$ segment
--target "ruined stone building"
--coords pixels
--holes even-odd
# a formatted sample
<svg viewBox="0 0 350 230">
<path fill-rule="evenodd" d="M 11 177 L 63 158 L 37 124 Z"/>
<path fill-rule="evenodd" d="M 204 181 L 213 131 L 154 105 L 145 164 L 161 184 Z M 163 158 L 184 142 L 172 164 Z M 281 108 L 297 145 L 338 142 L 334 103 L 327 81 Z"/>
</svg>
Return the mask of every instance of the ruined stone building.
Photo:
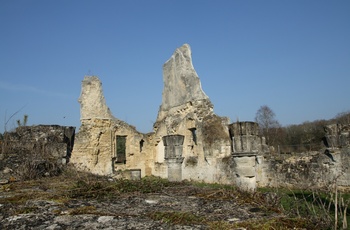
<svg viewBox="0 0 350 230">
<path fill-rule="evenodd" d="M 186 44 L 176 50 L 170 58 L 163 66 L 163 77 L 164 85 L 161 105 L 151 133 L 145 134 L 139 132 L 132 126 L 114 117 L 106 104 L 100 80 L 95 76 L 86 76 L 82 82 L 82 88 L 79 100 L 81 107 L 81 127 L 75 138 L 75 143 L 70 160 L 78 169 L 102 175 L 122 175 L 131 177 L 158 176 L 173 181 L 188 180 L 218 183 L 235 184 L 245 189 L 253 190 L 258 186 L 324 186 L 335 181 L 342 186 L 350 186 L 349 134 L 350 130 L 342 128 L 335 136 L 332 126 L 326 136 L 332 145 L 341 144 L 341 148 L 331 148 L 325 147 L 325 152 L 317 152 L 310 155 L 292 156 L 283 156 L 270 154 L 264 137 L 260 136 L 258 124 L 254 122 L 238 122 L 230 124 L 229 118 L 219 116 L 214 113 L 213 106 L 208 96 L 203 92 L 199 78 L 192 64 L 191 48 Z"/>
<path fill-rule="evenodd" d="M 234 183 L 239 178 L 245 178 L 242 183 L 255 183 L 255 157 L 267 150 L 264 139 L 259 136 L 257 124 L 251 122 L 231 124 L 228 118 L 218 116 L 214 113 L 212 104 L 209 98 L 202 89 L 199 78 L 192 64 L 191 48 L 186 44 L 176 50 L 170 58 L 163 66 L 163 77 L 164 85 L 162 97 L 162 101 L 152 133 L 146 134 L 140 133 L 132 126 L 114 117 L 106 104 L 100 80 L 95 76 L 86 76 L 82 82 L 82 89 L 79 101 L 81 108 L 81 126 L 79 132 L 76 136 L 74 149 L 72 154 L 71 161 L 77 168 L 98 174 L 111 175 L 124 170 L 140 172 L 142 177 L 151 175 L 158 176 L 172 180 L 188 180 L 223 183 Z"/>
<path fill-rule="evenodd" d="M 215 114 L 209 97 L 203 92 L 199 78 L 192 64 L 190 45 L 186 44 L 176 50 L 170 58 L 163 66 L 163 77 L 164 85 L 161 105 L 151 133 L 146 134 L 138 132 L 136 128 L 114 117 L 106 104 L 100 80 L 95 76 L 87 76 L 83 79 L 80 98 L 81 124 L 79 132 L 75 135 L 75 128 L 55 125 L 24 126 L 5 134 L 6 143 L 2 144 L 2 153 L 5 147 L 10 156 L 17 152 L 40 153 L 47 153 L 60 164 L 72 163 L 77 169 L 96 174 L 130 178 L 138 178 L 151 175 L 166 178 L 172 181 L 188 180 L 214 183 L 235 184 L 244 189 L 253 190 L 257 187 L 271 186 L 305 187 L 325 187 L 336 184 L 342 187 L 350 187 L 350 125 L 335 124 L 325 127 L 324 150 L 300 154 L 271 154 L 264 137 L 260 136 L 258 124 L 254 122 L 242 122 L 230 123 L 229 119 Z M 4 158 L 4 154 L 0 154 L 0 160 Z"/>
</svg>

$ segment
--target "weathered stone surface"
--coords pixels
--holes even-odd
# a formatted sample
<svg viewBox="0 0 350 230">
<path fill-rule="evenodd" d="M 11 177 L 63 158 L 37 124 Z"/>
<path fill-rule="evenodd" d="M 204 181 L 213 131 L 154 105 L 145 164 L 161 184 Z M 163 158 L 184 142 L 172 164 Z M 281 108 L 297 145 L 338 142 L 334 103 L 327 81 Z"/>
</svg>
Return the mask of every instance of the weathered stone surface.
<svg viewBox="0 0 350 230">
<path fill-rule="evenodd" d="M 102 84 L 97 76 L 86 76 L 82 82 L 82 89 L 81 94 L 79 100 L 78 100 L 81 106 L 80 113 L 81 111 L 81 120 L 94 118 L 109 119 L 113 118 L 112 114 L 109 108 L 107 107 L 102 88 Z"/>
<path fill-rule="evenodd" d="M 169 60 L 163 65 L 163 76 L 164 86 L 163 90 L 162 101 L 154 128 L 156 138 L 161 140 L 158 144 L 160 149 L 168 148 L 167 144 L 160 138 L 170 135 L 180 135 L 184 136 L 182 151 L 184 159 L 196 159 L 195 164 L 182 164 L 182 179 L 197 180 L 211 182 L 231 183 L 233 174 L 228 173 L 226 163 L 221 169 L 221 159 L 231 156 L 231 145 L 227 124 L 228 126 L 229 120 L 216 115 L 213 110 L 213 106 L 208 97 L 202 90 L 200 81 L 192 63 L 191 51 L 189 45 L 186 44 L 176 50 Z M 162 176 L 163 171 L 153 170 L 154 175 Z M 161 154 L 162 158 L 168 159 L 164 152 L 158 151 L 157 154 Z M 168 168 L 168 177 L 174 173 L 169 173 L 170 168 Z M 164 160 L 158 163 L 165 164 Z"/>
<path fill-rule="evenodd" d="M 259 135 L 259 127 L 257 123 L 255 122 L 237 122 L 229 125 L 230 136 L 232 140 L 232 145 L 233 149 L 232 150 L 235 154 L 246 153 L 260 153 L 268 152 L 268 148 L 265 142 L 265 139 Z"/>
<path fill-rule="evenodd" d="M 150 140 L 150 136 L 146 134 L 141 134 L 132 126 L 114 117 L 107 106 L 103 93 L 102 85 L 97 76 L 86 76 L 82 82 L 81 95 L 79 99 L 81 106 L 81 125 L 75 140 L 75 147 L 72 154 L 71 163 L 80 170 L 87 171 L 97 174 L 104 175 L 112 175 L 119 171 L 129 169 L 140 169 L 142 176 L 150 175 L 150 168 L 149 163 L 145 160 L 150 158 L 151 152 L 149 149 L 151 145 L 155 145 Z M 123 160 L 118 159 L 118 151 L 117 141 L 118 137 L 125 137 L 125 148 Z"/>
<path fill-rule="evenodd" d="M 12 155 L 17 153 L 21 153 L 22 155 L 29 154 L 46 154 L 56 159 L 59 164 L 66 164 L 69 160 L 74 143 L 75 133 L 75 127 L 62 126 L 56 125 L 37 125 L 35 126 L 22 126 L 15 129 L 14 131 L 5 133 L 3 146 L 3 151 L 8 155 Z M 23 159 L 18 159 L 19 161 L 23 161 Z M 12 167 L 12 165 L 7 165 L 8 167 Z"/>
<path fill-rule="evenodd" d="M 256 212 L 250 211 L 257 206 L 254 202 L 242 204 L 242 200 L 233 196 L 228 199 L 222 199 L 222 190 L 214 190 L 203 188 L 197 188 L 190 185 L 182 184 L 178 187 L 165 187 L 156 193 L 131 193 L 105 199 L 100 197 L 86 199 L 80 198 L 68 199 L 66 195 L 59 200 L 57 196 L 58 190 L 48 190 L 44 188 L 45 182 L 36 188 L 31 188 L 28 182 L 23 187 L 17 186 L 15 190 L 1 191 L 0 202 L 1 211 L 0 214 L 0 229 L 96 229 L 171 229 L 175 230 L 192 229 L 210 229 L 209 223 L 215 223 L 216 228 L 220 227 L 219 223 L 227 227 L 231 223 L 238 221 L 245 221 L 261 219 L 272 219 L 281 214 L 269 211 L 262 211 Z M 206 222 L 192 223 L 184 217 L 184 222 L 188 222 L 188 224 L 175 224 L 165 218 L 163 220 L 152 218 L 155 213 L 173 213 L 179 215 L 182 213 L 191 213 L 196 218 L 205 218 Z M 31 189 L 35 189 L 34 194 L 41 194 L 38 196 L 33 196 L 25 202 L 18 201 L 15 205 L 5 201 L 13 199 L 20 194 L 28 193 Z M 54 195 L 55 199 L 44 199 L 44 197 L 51 197 Z M 112 188 L 114 182 L 110 182 Z M 26 199 L 25 195 L 22 199 Z"/>
<path fill-rule="evenodd" d="M 166 111 L 170 109 L 187 103 L 187 102 L 205 99 L 209 99 L 207 95 L 203 92 L 199 78 L 193 66 L 190 46 L 188 44 L 184 44 L 183 46 L 175 50 L 174 54 L 171 57 L 163 66 L 163 75 L 164 85 L 162 99 L 162 104 L 160 110 Z"/>
<path fill-rule="evenodd" d="M 336 148 L 348 146 L 350 145 L 350 125 L 334 124 L 325 127 L 325 137 L 324 142 L 327 148 Z"/>
<path fill-rule="evenodd" d="M 281 156 L 271 156 L 264 137 L 260 136 L 258 124 L 254 122 L 238 122 L 231 124 L 228 118 L 218 116 L 214 112 L 213 105 L 207 95 L 203 92 L 199 78 L 192 64 L 191 49 L 187 43 L 176 50 L 167 62 L 163 66 L 163 77 L 164 85 L 161 104 L 153 129 L 154 133 L 144 134 L 140 133 L 132 126 L 113 117 L 106 104 L 102 89 L 102 84 L 96 76 L 85 77 L 82 83 L 82 91 L 79 101 L 81 105 L 81 126 L 75 141 L 75 147 L 72 154 L 71 161 L 77 168 L 98 174 L 109 175 L 124 175 L 119 171 L 130 170 L 140 170 L 141 176 L 152 175 L 170 179 L 175 174 L 178 181 L 182 179 L 220 183 L 234 183 L 244 186 L 248 189 L 254 189 L 257 182 L 259 186 L 279 186 L 281 181 L 288 185 L 301 181 L 307 184 L 315 184 L 324 185 L 328 183 L 343 170 L 344 166 L 349 163 L 344 153 L 332 155 L 333 160 L 326 156 L 332 152 L 345 151 L 345 147 L 350 144 L 350 127 L 345 125 L 337 125 L 329 126 L 324 141 L 328 152 L 322 151 L 315 157 L 298 159 L 294 158 L 280 160 Z M 181 143 L 170 147 L 165 137 L 171 135 L 183 136 Z M 349 171 L 339 178 L 339 182 L 343 185 L 348 184 Z M 124 139 L 124 155 L 120 153 L 119 139 Z M 251 157 L 247 161 L 244 157 Z M 129 172 L 124 174 L 131 176 Z"/>
<path fill-rule="evenodd" d="M 323 151 L 298 154 L 271 155 L 267 155 L 257 164 L 258 180 L 258 186 L 261 187 L 269 186 L 276 187 L 284 187 L 282 186 L 300 188 L 319 188 L 333 186 L 336 182 L 338 186 L 346 187 L 350 186 L 349 180 L 350 170 L 348 166 L 350 163 L 349 155 L 350 151 L 349 147 L 341 149 L 336 150 L 327 156 Z"/>
</svg>

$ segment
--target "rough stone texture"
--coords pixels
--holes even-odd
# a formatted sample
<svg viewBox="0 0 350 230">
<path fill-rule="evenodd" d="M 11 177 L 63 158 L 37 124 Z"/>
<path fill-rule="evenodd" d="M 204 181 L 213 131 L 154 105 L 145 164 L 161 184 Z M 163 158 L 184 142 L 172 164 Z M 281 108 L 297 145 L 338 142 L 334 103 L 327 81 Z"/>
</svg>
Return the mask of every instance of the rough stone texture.
<svg viewBox="0 0 350 230">
<path fill-rule="evenodd" d="M 161 104 L 154 127 L 153 133 L 145 134 L 140 133 L 132 126 L 112 116 L 106 104 L 103 94 L 102 85 L 97 76 L 85 77 L 82 83 L 82 91 L 79 101 L 81 105 L 81 126 L 75 140 L 75 145 L 72 153 L 71 162 L 79 169 L 92 172 L 98 174 L 119 176 L 128 174 L 131 179 L 130 170 L 140 171 L 142 177 L 149 175 L 159 176 L 165 178 L 176 174 L 176 180 L 184 179 L 214 183 L 234 183 L 248 189 L 254 189 L 258 186 L 272 186 L 310 184 L 321 186 L 326 185 L 336 178 L 341 185 L 348 186 L 349 177 L 348 160 L 350 130 L 349 126 L 344 126 L 335 125 L 327 127 L 324 141 L 326 148 L 318 153 L 307 157 L 271 155 L 263 137 L 259 135 L 259 128 L 257 123 L 251 122 L 239 122 L 231 124 L 228 118 L 218 116 L 214 112 L 213 106 L 207 95 L 203 92 L 199 78 L 193 66 L 190 47 L 186 44 L 176 50 L 169 60 L 163 65 L 163 74 L 164 86 Z M 182 157 L 170 159 L 168 156 L 180 151 L 168 152 L 163 138 L 170 135 L 180 135 L 184 137 L 181 149 Z M 125 138 L 125 156 L 120 155 L 121 147 L 117 145 L 120 138 Z"/>
<path fill-rule="evenodd" d="M 334 124 L 326 126 L 325 129 L 325 138 L 324 142 L 326 146 L 327 147 L 332 148 L 337 147 L 337 148 L 346 146 L 350 145 L 350 125 Z"/>
<path fill-rule="evenodd" d="M 82 82 L 82 89 L 81 94 L 79 100 L 78 100 L 81 106 L 80 113 L 81 111 L 81 120 L 88 119 L 96 118 L 105 119 L 109 119 L 113 118 L 112 114 L 106 104 L 102 88 L 102 84 L 99 79 L 95 76 L 86 76 Z"/>
<path fill-rule="evenodd" d="M 200 100 L 204 99 L 209 100 L 208 96 L 203 92 L 199 78 L 193 66 L 190 46 L 188 44 L 184 44 L 183 46 L 175 50 L 174 54 L 171 57 L 163 66 L 163 77 L 164 85 L 162 97 L 162 104 L 160 110 L 163 111 L 167 111 L 172 108 L 185 104 L 188 102 Z"/>
<path fill-rule="evenodd" d="M 35 126 L 23 126 L 16 128 L 13 132 L 9 132 L 5 133 L 4 138 L 3 146 L 2 146 L 4 154 L 10 155 L 20 153 L 24 154 L 25 153 L 33 154 L 38 152 L 47 154 L 51 156 L 56 159 L 59 164 L 64 164 L 68 163 L 70 158 L 74 143 L 75 127 L 71 127 L 55 125 L 37 125 Z"/>
<path fill-rule="evenodd" d="M 152 141 L 150 136 L 146 134 L 142 134 L 136 131 L 135 128 L 117 119 L 96 119 L 87 120 L 82 123 L 79 132 L 76 136 L 75 145 L 74 149 L 72 153 L 71 162 L 79 169 L 101 175 L 111 175 L 121 170 L 132 169 L 141 169 L 141 176 L 150 175 L 150 167 L 148 162 L 151 158 L 152 154 L 150 150 Z M 126 162 L 118 162 L 117 155 L 117 149 L 116 140 L 118 136 L 126 136 L 125 151 Z"/>
<path fill-rule="evenodd" d="M 108 175 L 117 174 L 119 170 L 140 169 L 142 176 L 153 175 L 167 178 L 169 174 L 168 170 L 170 165 L 175 163 L 171 160 L 166 163 L 165 146 L 162 137 L 175 134 L 185 136 L 182 148 L 183 158 L 188 163 L 174 166 L 170 168 L 177 168 L 176 172 L 182 172 L 178 178 L 211 182 L 230 183 L 233 175 L 232 171 L 227 171 L 230 167 L 225 159 L 231 156 L 231 143 L 227 126 L 229 122 L 227 118 L 222 118 L 214 114 L 212 103 L 203 91 L 197 74 L 193 67 L 190 47 L 186 44 L 176 50 L 169 60 L 163 66 L 164 83 L 163 98 L 154 127 L 154 133 L 146 134 L 139 133 L 135 128 L 112 116 L 105 102 L 101 84 L 97 77 L 85 77 L 82 83 L 82 91 L 79 101 L 81 105 L 81 126 L 79 132 L 76 136 L 75 147 L 73 151 L 71 161 L 77 168 L 99 174 Z M 126 141 L 125 146 L 125 163 L 117 163 L 118 153 L 117 140 L 118 136 L 124 136 Z M 222 165 L 223 169 L 217 167 Z"/>
<path fill-rule="evenodd" d="M 244 204 L 238 198 L 222 199 L 222 190 L 210 190 L 200 189 L 187 185 L 171 188 L 163 188 L 161 192 L 144 194 L 143 193 L 123 194 L 117 197 L 110 197 L 109 199 L 95 198 L 84 199 L 80 198 L 70 199 L 65 198 L 59 199 L 45 199 L 41 197 L 33 197 L 26 202 L 12 203 L 7 201 L 15 198 L 19 195 L 30 192 L 41 195 L 46 194 L 56 194 L 57 190 L 47 189 L 43 184 L 40 186 L 19 188 L 0 191 L 0 229 L 50 229 L 54 230 L 65 229 L 155 229 L 171 229 L 175 230 L 186 229 L 210 229 L 206 223 L 180 224 L 173 224 L 165 220 L 154 220 L 149 215 L 153 213 L 173 213 L 177 214 L 186 213 L 190 213 L 196 216 L 204 218 L 210 222 L 219 221 L 225 224 L 234 223 L 238 221 L 259 220 L 265 220 L 276 217 L 281 216 L 280 214 L 262 209 L 255 210 L 260 206 L 256 203 Z M 218 228 L 220 225 L 214 225 Z"/>
<path fill-rule="evenodd" d="M 182 164 L 184 159 L 182 156 L 183 148 L 184 136 L 180 135 L 170 135 L 162 137 L 165 148 L 165 160 L 168 166 L 168 176 L 167 176 L 169 181 L 182 181 Z"/>
<path fill-rule="evenodd" d="M 255 190 L 257 186 L 256 182 L 257 178 L 257 167 L 256 163 L 259 155 L 263 155 L 267 152 L 268 148 L 263 137 L 259 136 L 259 127 L 257 123 L 253 122 L 237 122 L 229 125 L 230 136 L 232 140 L 233 162 L 233 166 L 236 177 L 235 183 L 243 189 L 250 190 Z"/>
<path fill-rule="evenodd" d="M 176 50 L 169 60 L 163 65 L 163 75 L 164 85 L 162 103 L 158 112 L 156 123 L 154 124 L 155 138 L 161 140 L 158 144 L 160 150 L 165 148 L 161 137 L 175 134 L 184 136 L 183 150 L 184 164 L 182 164 L 182 179 L 194 180 L 210 182 L 232 183 L 232 171 L 227 171 L 230 167 L 225 165 L 226 161 L 221 160 L 231 156 L 231 145 L 227 124 L 228 126 L 229 120 L 218 116 L 214 113 L 212 104 L 208 97 L 202 90 L 199 78 L 192 64 L 190 45 L 186 44 Z M 164 165 L 164 153 L 157 151 L 156 154 L 163 156 L 156 159 L 158 165 Z M 153 175 L 163 176 L 163 172 L 154 166 Z"/>
<path fill-rule="evenodd" d="M 95 76 L 86 76 L 82 82 L 82 88 L 79 100 L 81 107 L 81 126 L 75 140 L 75 146 L 72 153 L 71 161 L 78 169 L 102 175 L 111 175 L 122 170 L 131 169 L 140 169 L 142 176 L 149 175 L 151 170 L 148 162 L 151 158 L 152 153 L 150 143 L 153 143 L 149 135 L 140 133 L 132 126 L 114 117 L 109 110 L 106 104 L 101 83 L 99 79 Z M 118 136 L 122 137 L 126 137 L 125 150 L 126 161 L 122 162 L 118 162 L 117 155 L 117 147 L 116 142 Z"/>
<path fill-rule="evenodd" d="M 232 140 L 233 152 L 234 154 L 247 153 L 260 153 L 260 154 L 268 152 L 268 147 L 265 142 L 265 138 L 260 136 L 259 133 L 259 127 L 257 123 L 253 122 L 237 122 L 229 125 L 229 129 L 231 138 Z"/>
<path fill-rule="evenodd" d="M 260 158 L 257 167 L 257 180 L 258 186 L 263 187 L 267 186 L 278 187 L 312 188 L 319 188 L 321 187 L 328 188 L 336 184 L 341 187 L 350 187 L 350 171 L 349 167 L 350 163 L 349 157 L 350 151 L 350 147 L 335 150 L 331 153 L 326 154 L 323 151 L 298 154 L 272 155 L 266 155 Z"/>
<path fill-rule="evenodd" d="M 256 166 L 257 178 L 257 185 L 261 187 L 270 186 L 277 187 L 312 188 L 329 188 L 337 184 L 341 188 L 350 187 L 350 160 L 349 156 L 350 152 L 349 125 L 333 124 L 325 127 L 325 136 L 323 140 L 325 147 L 319 151 L 296 154 L 281 154 L 277 155 L 269 154 L 263 155 L 258 157 Z"/>
</svg>

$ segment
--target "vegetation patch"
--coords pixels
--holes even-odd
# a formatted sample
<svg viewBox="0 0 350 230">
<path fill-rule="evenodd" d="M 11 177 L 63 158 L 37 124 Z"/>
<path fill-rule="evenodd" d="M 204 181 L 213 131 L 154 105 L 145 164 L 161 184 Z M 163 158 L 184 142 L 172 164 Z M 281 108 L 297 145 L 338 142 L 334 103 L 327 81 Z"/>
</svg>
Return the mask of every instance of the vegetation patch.
<svg viewBox="0 0 350 230">
<path fill-rule="evenodd" d="M 149 217 L 155 220 L 174 225 L 184 225 L 201 224 L 205 223 L 205 218 L 203 217 L 198 216 L 190 212 L 153 212 L 149 214 Z"/>
<path fill-rule="evenodd" d="M 46 177 L 33 180 L 13 182 L 2 186 L 0 201 L 3 210 L 7 210 L 5 216 L 30 213 L 40 213 L 42 209 L 38 202 L 30 202 L 37 200 L 47 201 L 44 205 L 55 205 L 53 213 L 59 215 L 66 212 L 70 215 L 92 214 L 97 215 L 121 215 L 99 206 L 100 201 L 108 201 L 111 205 L 116 198 L 127 206 L 132 199 L 134 205 L 148 205 L 149 211 L 147 217 L 170 225 L 196 225 L 206 226 L 210 229 L 232 229 L 236 228 L 257 229 L 329 229 L 335 226 L 341 227 L 349 212 L 348 205 L 350 199 L 349 195 L 338 193 L 336 204 L 334 191 L 325 191 L 278 189 L 260 189 L 255 192 L 246 192 L 232 185 L 214 184 L 195 182 L 172 182 L 156 177 L 146 177 L 139 180 L 114 180 L 110 178 L 87 173 L 77 172 L 73 169 L 67 168 L 57 177 Z M 178 201 L 173 203 L 168 200 L 164 204 L 167 208 L 162 209 L 162 205 L 155 207 L 143 202 L 144 198 L 143 194 L 153 194 L 166 197 L 168 199 L 177 199 L 181 196 L 187 197 L 191 196 L 198 207 L 191 209 L 190 204 L 183 204 L 182 208 L 178 208 Z M 238 207 L 246 207 L 250 220 L 245 216 L 240 217 L 239 214 L 226 214 L 220 213 L 221 205 L 226 203 L 234 204 Z M 215 218 L 210 218 L 213 211 L 219 205 Z M 122 215 L 130 216 L 136 214 L 126 212 Z M 230 216 L 241 220 L 229 221 Z M 338 220 L 334 219 L 336 209 L 338 213 Z M 202 209 L 203 204 L 207 209 Z"/>
<path fill-rule="evenodd" d="M 277 218 L 264 219 L 266 218 L 260 219 L 255 219 L 257 220 L 251 219 L 252 220 L 243 221 L 232 224 L 231 228 L 225 228 L 223 229 L 228 229 L 243 228 L 253 230 L 272 230 L 277 229 L 281 230 L 298 229 L 302 229 L 315 230 L 324 229 L 314 223 L 310 223 L 309 219 L 303 218 L 297 218 L 279 217 L 275 217 Z"/>
</svg>

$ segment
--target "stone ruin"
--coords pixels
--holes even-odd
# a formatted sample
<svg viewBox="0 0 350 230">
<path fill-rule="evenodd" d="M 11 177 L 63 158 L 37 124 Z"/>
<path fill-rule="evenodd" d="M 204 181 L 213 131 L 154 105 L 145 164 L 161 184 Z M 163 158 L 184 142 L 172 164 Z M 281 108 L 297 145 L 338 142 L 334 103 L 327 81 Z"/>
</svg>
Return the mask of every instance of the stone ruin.
<svg viewBox="0 0 350 230">
<path fill-rule="evenodd" d="M 79 169 L 102 175 L 116 175 L 134 179 L 152 175 L 175 181 L 188 180 L 212 183 L 235 184 L 245 190 L 255 190 L 257 186 L 325 186 L 337 180 L 339 185 L 349 186 L 349 162 L 348 158 L 349 150 L 349 132 L 343 128 L 339 131 L 329 131 L 326 137 L 329 143 L 340 143 L 345 148 L 304 156 L 283 156 L 271 154 L 263 136 L 260 136 L 258 123 L 252 122 L 238 122 L 230 124 L 229 118 L 219 116 L 214 113 L 213 106 L 209 98 L 202 89 L 200 81 L 192 63 L 191 48 L 185 43 L 182 47 L 178 48 L 170 58 L 163 66 L 163 77 L 164 85 L 161 105 L 151 133 L 145 134 L 139 132 L 132 126 L 114 117 L 106 104 L 100 80 L 95 76 L 86 76 L 82 82 L 82 89 L 79 101 L 81 108 L 81 126 L 75 140 L 75 144 L 70 161 Z"/>
<path fill-rule="evenodd" d="M 17 127 L 14 131 L 5 133 L 3 142 L 2 147 L 2 158 L 4 158 L 3 154 L 21 154 L 22 156 L 21 162 L 23 160 L 23 155 L 28 154 L 48 154 L 49 157 L 56 160 L 59 165 L 66 165 L 69 161 L 74 144 L 75 127 L 62 126 L 56 125 L 38 125 L 34 126 L 23 126 Z"/>
<path fill-rule="evenodd" d="M 113 116 L 106 103 L 103 93 L 102 84 L 97 76 L 87 76 L 83 79 L 80 99 L 81 125 L 79 131 L 75 136 L 75 127 L 41 126 L 41 132 L 38 127 L 19 127 L 12 136 L 11 142 L 22 146 L 21 142 L 26 138 L 27 147 L 31 148 L 39 143 L 44 148 L 50 147 L 51 151 L 63 164 L 70 162 L 78 169 L 96 174 L 135 179 L 146 176 L 158 176 L 173 181 L 189 180 L 211 183 L 234 184 L 245 190 L 255 190 L 257 186 L 263 187 L 268 186 L 277 187 L 281 186 L 296 187 L 321 187 L 336 183 L 341 186 L 346 187 L 350 186 L 349 156 L 350 130 L 349 126 L 332 125 L 325 128 L 326 133 L 324 139 L 325 149 L 320 152 L 296 155 L 275 155 L 270 153 L 264 137 L 260 135 L 258 123 L 252 122 L 240 122 L 230 123 L 228 118 L 219 116 L 214 113 L 213 106 L 209 98 L 202 89 L 199 78 L 192 64 L 191 48 L 186 44 L 176 50 L 170 58 L 163 66 L 163 77 L 164 85 L 161 104 L 156 121 L 153 127 L 153 132 L 145 134 L 138 132 L 136 128 Z"/>
<path fill-rule="evenodd" d="M 44 176 L 51 176 L 58 175 L 63 167 L 68 164 L 74 144 L 75 131 L 75 127 L 62 126 L 56 125 L 36 125 L 34 126 L 21 126 L 10 132 L 5 132 L 3 138 L 0 143 L 0 184 L 21 179 L 32 179 Z"/>
<path fill-rule="evenodd" d="M 261 154 L 268 149 L 263 139 L 258 134 L 258 126 L 252 122 L 231 124 L 228 118 L 219 116 L 214 113 L 213 106 L 209 98 L 202 89 L 199 78 L 193 66 L 190 46 L 186 44 L 176 50 L 170 58 L 163 66 L 163 76 L 164 86 L 162 96 L 162 101 L 152 133 L 144 134 L 139 132 L 132 126 L 114 117 L 106 104 L 100 80 L 95 76 L 86 76 L 82 82 L 82 89 L 79 101 L 81 108 L 81 127 L 76 137 L 71 162 L 79 169 L 102 175 L 129 174 L 138 175 L 142 177 L 153 175 L 174 181 L 187 180 L 202 181 L 212 183 L 241 183 L 250 188 L 255 188 L 255 174 L 245 168 L 244 164 L 255 167 L 253 163 L 257 155 Z M 239 126 L 241 130 L 235 129 Z M 253 145 L 249 142 L 253 140 Z"/>
</svg>

